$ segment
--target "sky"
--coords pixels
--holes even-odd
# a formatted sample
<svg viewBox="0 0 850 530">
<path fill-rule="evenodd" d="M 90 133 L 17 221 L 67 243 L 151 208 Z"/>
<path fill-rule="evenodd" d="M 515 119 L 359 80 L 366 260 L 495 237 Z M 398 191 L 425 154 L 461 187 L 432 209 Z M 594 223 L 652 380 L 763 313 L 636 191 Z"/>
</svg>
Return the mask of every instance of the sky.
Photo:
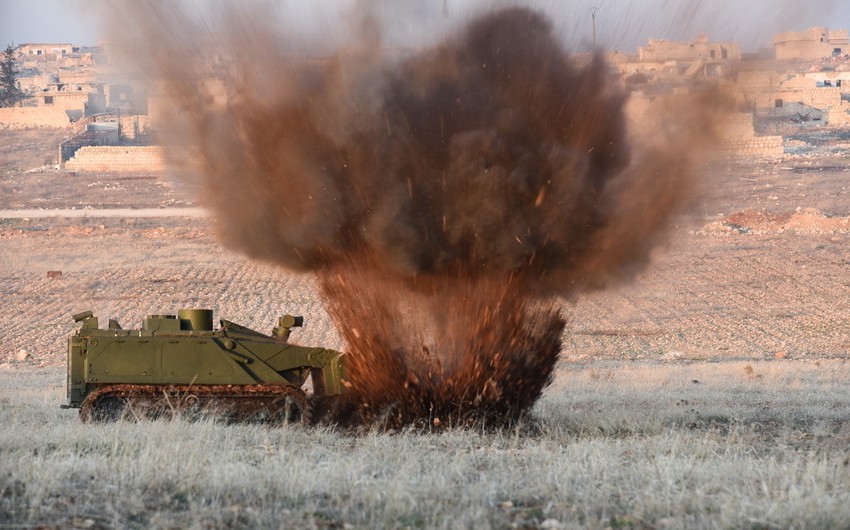
<svg viewBox="0 0 850 530">
<path fill-rule="evenodd" d="M 389 44 L 418 45 L 433 40 L 453 24 L 467 19 L 479 10 L 512 3 L 529 5 L 547 12 L 565 45 L 574 51 L 591 47 L 593 27 L 591 8 L 596 8 L 597 43 L 602 47 L 631 54 L 650 37 L 692 41 L 701 33 L 707 33 L 712 41 L 739 41 L 747 52 L 770 46 L 773 35 L 781 31 L 801 31 L 813 26 L 825 26 L 835 29 L 850 29 L 850 8 L 845 0 L 660 0 L 522 0 L 515 2 L 500 0 L 262 0 L 273 6 L 274 16 L 292 23 L 300 30 L 323 35 L 344 34 L 342 28 L 355 5 L 364 6 L 377 11 L 385 29 L 385 37 Z M 102 16 L 115 1 L 99 0 L 0 0 L 0 45 L 28 43 L 70 43 L 76 45 L 95 45 L 99 39 L 108 38 L 109 28 Z M 202 15 L 218 2 L 204 0 L 184 0 Z"/>
</svg>

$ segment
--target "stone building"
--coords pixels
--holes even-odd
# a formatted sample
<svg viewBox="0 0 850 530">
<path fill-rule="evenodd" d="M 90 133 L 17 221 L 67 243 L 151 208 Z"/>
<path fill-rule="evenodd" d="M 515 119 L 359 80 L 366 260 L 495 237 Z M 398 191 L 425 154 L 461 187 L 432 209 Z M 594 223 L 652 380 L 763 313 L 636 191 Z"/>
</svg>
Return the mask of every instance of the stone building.
<svg viewBox="0 0 850 530">
<path fill-rule="evenodd" d="M 815 27 L 803 32 L 786 32 L 775 35 L 774 40 L 775 58 L 780 61 L 803 60 L 814 60 L 837 56 L 850 55 L 850 42 L 848 42 L 848 30 L 833 30 L 823 27 Z"/>
</svg>

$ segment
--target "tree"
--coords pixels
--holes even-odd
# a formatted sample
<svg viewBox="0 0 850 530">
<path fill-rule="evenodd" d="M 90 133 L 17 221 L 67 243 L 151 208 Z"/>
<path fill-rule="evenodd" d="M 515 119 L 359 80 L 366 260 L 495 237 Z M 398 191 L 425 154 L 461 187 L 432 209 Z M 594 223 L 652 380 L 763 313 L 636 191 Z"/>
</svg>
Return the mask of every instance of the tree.
<svg viewBox="0 0 850 530">
<path fill-rule="evenodd" d="M 2 59 L 0 59 L 0 107 L 10 107 L 25 98 L 23 94 L 17 85 L 17 74 L 15 66 L 14 53 L 14 48 L 9 44 L 2 54 Z"/>
</svg>

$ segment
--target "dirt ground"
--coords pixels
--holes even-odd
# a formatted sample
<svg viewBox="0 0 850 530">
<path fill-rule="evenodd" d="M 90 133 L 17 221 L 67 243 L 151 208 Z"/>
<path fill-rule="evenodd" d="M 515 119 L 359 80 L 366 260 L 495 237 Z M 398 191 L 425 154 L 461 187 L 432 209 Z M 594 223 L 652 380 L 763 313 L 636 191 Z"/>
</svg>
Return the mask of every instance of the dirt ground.
<svg viewBox="0 0 850 530">
<path fill-rule="evenodd" d="M 564 359 L 623 358 L 701 359 L 705 358 L 836 357 L 850 354 L 850 224 L 850 142 L 846 131 L 813 130 L 805 137 L 794 137 L 792 153 L 781 160 L 716 162 L 704 171 L 702 188 L 692 207 L 676 221 L 666 245 L 655 250 L 652 264 L 633 281 L 582 297 L 570 307 L 570 323 L 565 339 Z M 69 315 L 89 308 L 102 317 L 115 317 L 126 326 L 136 326 L 147 313 L 175 312 L 182 307 L 211 307 L 221 317 L 265 330 L 273 325 L 277 315 L 287 312 L 303 313 L 308 322 L 297 338 L 303 342 L 342 348 L 317 295 L 312 277 L 249 261 L 216 243 L 212 218 L 170 217 L 150 218 L 49 217 L 0 220 L 0 319 L 0 363 L 15 363 L 24 358 L 39 366 L 64 363 L 66 337 L 75 327 Z M 57 169 L 58 143 L 64 131 L 46 130 L 0 131 L 2 154 L 0 210 L 44 208 L 158 208 L 198 206 L 200 194 L 194 187 L 158 175 L 76 174 Z M 48 277 L 48 271 L 61 271 L 61 277 Z"/>
<path fill-rule="evenodd" d="M 709 359 L 839 357 L 850 355 L 850 224 L 850 135 L 845 131 L 812 130 L 807 137 L 795 136 L 791 153 L 781 160 L 716 162 L 706 169 L 697 201 L 676 223 L 666 245 L 655 250 L 652 264 L 633 281 L 584 296 L 567 308 L 570 318 L 563 355 L 566 361 L 597 359 Z M 91 308 L 97 316 L 117 318 L 125 326 L 137 326 L 145 314 L 172 312 L 184 307 L 210 307 L 221 317 L 267 331 L 280 313 L 303 313 L 308 323 L 296 338 L 306 344 L 343 348 L 317 295 L 313 277 L 251 262 L 217 244 L 212 219 L 203 217 L 123 218 L 48 218 L 0 219 L 0 363 L 63 364 L 67 335 L 75 329 L 70 314 Z M 57 169 L 58 143 L 66 133 L 50 129 L 0 132 L 0 209 L 161 208 L 202 206 L 198 189 L 169 177 L 153 175 L 74 174 Z M 61 271 L 61 277 L 48 277 L 48 271 Z"/>
</svg>

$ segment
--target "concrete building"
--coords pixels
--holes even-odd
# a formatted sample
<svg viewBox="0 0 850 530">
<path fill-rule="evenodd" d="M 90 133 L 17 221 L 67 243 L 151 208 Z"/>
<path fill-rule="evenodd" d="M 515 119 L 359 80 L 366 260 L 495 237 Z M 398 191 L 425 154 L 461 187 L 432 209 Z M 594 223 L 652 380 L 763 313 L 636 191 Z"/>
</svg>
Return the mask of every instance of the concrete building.
<svg viewBox="0 0 850 530">
<path fill-rule="evenodd" d="M 803 32 L 786 32 L 775 35 L 774 40 L 775 58 L 780 61 L 803 60 L 816 60 L 825 58 L 850 54 L 850 42 L 848 42 L 848 30 L 833 30 L 823 27 L 815 27 Z"/>
<path fill-rule="evenodd" d="M 75 119 L 104 111 L 106 102 L 103 94 L 95 91 L 84 90 L 84 86 L 58 83 L 50 83 L 47 88 L 34 94 L 37 107 L 50 107 L 73 112 Z"/>
<path fill-rule="evenodd" d="M 65 43 L 50 44 L 38 43 L 28 43 L 19 45 L 19 53 L 24 56 L 43 56 L 52 54 L 59 55 L 70 54 L 77 51 L 71 44 Z"/>
<path fill-rule="evenodd" d="M 719 77 L 729 74 L 735 64 L 741 61 L 742 55 L 740 44 L 732 42 L 724 43 L 709 41 L 707 35 L 700 35 L 694 42 L 649 39 L 647 46 L 638 47 L 637 56 L 627 58 L 611 55 L 608 60 L 626 77 L 638 74 L 646 76 L 650 79 L 677 79 Z"/>
<path fill-rule="evenodd" d="M 105 97 L 105 108 L 113 110 L 120 110 L 123 112 L 135 114 L 148 114 L 148 100 L 147 91 L 133 83 L 128 81 L 123 83 L 106 83 L 102 92 Z"/>
<path fill-rule="evenodd" d="M 741 61 L 741 51 L 740 44 L 732 42 L 726 43 L 717 43 L 709 42 L 707 35 L 702 34 L 693 42 L 673 41 L 658 39 L 649 39 L 647 46 L 638 47 L 638 60 L 645 62 L 665 62 L 669 61 L 688 62 L 703 61 L 708 62 Z"/>
<path fill-rule="evenodd" d="M 835 126 L 850 126 L 850 72 L 792 72 L 755 71 L 738 73 L 737 94 L 739 106 L 750 108 L 760 117 L 797 119 Z"/>
</svg>

